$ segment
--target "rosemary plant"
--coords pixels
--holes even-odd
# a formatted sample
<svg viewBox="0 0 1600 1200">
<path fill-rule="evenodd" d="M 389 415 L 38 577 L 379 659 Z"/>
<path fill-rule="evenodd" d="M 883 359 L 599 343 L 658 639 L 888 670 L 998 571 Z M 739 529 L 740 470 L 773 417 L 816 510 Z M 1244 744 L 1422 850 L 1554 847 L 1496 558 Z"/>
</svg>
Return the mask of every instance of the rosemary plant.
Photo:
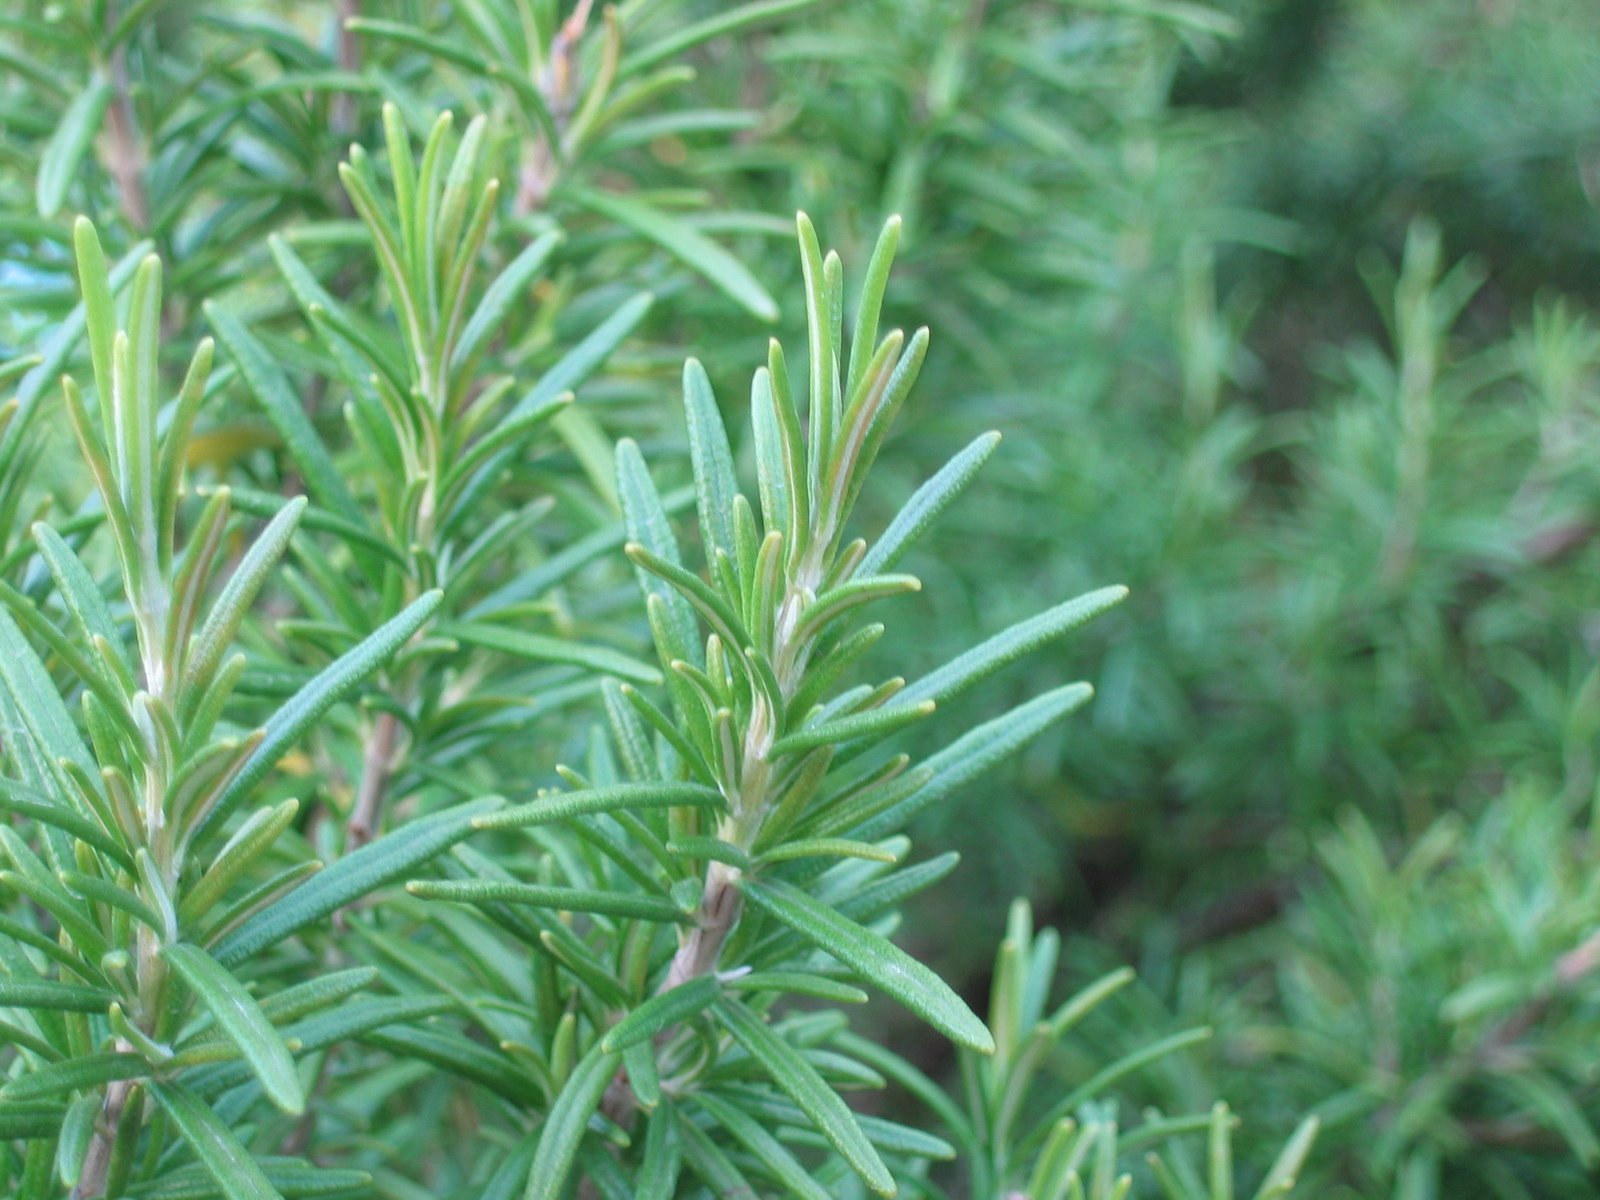
<svg viewBox="0 0 1600 1200">
<path fill-rule="evenodd" d="M 345 815 L 350 847 L 363 845 L 380 826 L 385 798 L 397 776 L 403 794 L 421 782 L 407 764 L 436 773 L 464 751 L 486 749 L 495 711 L 482 705 L 482 693 L 506 685 L 491 676 L 499 663 L 565 664 L 567 671 L 521 680 L 524 687 L 572 686 L 579 668 L 647 682 L 658 677 L 655 669 L 613 649 L 527 630 L 529 604 L 604 548 L 604 539 L 582 546 L 536 580 L 503 590 L 517 553 L 554 502 L 538 491 L 508 504 L 499 500 L 510 467 L 533 457 L 533 445 L 565 412 L 574 437 L 589 429 L 570 408 L 573 391 L 650 308 L 648 294 L 632 299 L 519 396 L 516 373 L 485 373 L 485 355 L 535 283 L 561 238 L 554 231 L 532 241 L 483 288 L 477 284 L 478 263 L 496 220 L 499 183 L 487 174 L 487 120 L 476 117 L 453 148 L 449 113 L 435 120 L 418 164 L 399 112 L 392 104 L 384 112 L 393 196 L 385 202 L 370 158 L 357 146 L 341 174 L 362 223 L 396 317 L 396 329 L 370 320 L 334 298 L 285 239 L 272 241 L 274 257 L 348 400 L 343 412 L 358 455 L 354 471 L 341 471 L 260 337 L 224 308 L 209 310 L 250 391 L 290 449 L 317 506 L 310 520 L 342 545 L 301 544 L 291 581 L 311 619 L 279 625 L 299 661 L 333 654 L 434 587 L 444 593 L 433 633 L 395 662 L 357 735 L 362 751 L 355 793 Z M 451 702 L 449 683 L 467 672 L 478 686 Z"/>
<path fill-rule="evenodd" d="M 80 221 L 75 238 L 95 387 L 92 404 L 68 378 L 65 399 L 118 570 L 112 603 L 73 544 L 46 524 L 34 526 L 34 546 L 53 586 L 49 600 L 0 584 L 0 703 L 11 775 L 0 783 L 0 805 L 18 820 L 0 828 L 5 889 L 28 900 L 0 928 L 0 1003 L 18 1015 L 4 1026 L 20 1057 L 0 1093 L 0 1117 L 9 1136 L 27 1139 L 23 1160 L 10 1172 L 13 1196 L 111 1197 L 169 1170 L 175 1140 L 232 1196 L 275 1197 L 267 1170 L 241 1143 L 234 1126 L 215 1111 L 217 1064 L 239 1061 L 253 1081 L 251 1090 L 291 1117 L 303 1111 L 306 1093 L 282 1024 L 339 1002 L 371 979 L 363 972 L 301 982 L 259 999 L 229 967 L 226 940 L 321 866 L 298 854 L 283 864 L 276 848 L 296 818 L 297 801 L 250 810 L 251 791 L 306 728 L 409 638 L 439 601 L 428 593 L 327 668 L 256 730 L 235 730 L 224 716 L 246 661 L 229 646 L 301 517 L 303 501 L 284 503 L 210 598 L 230 537 L 230 493 L 216 489 L 178 540 L 186 452 L 213 358 L 209 340 L 196 349 L 165 426 L 158 423 L 161 269 L 154 255 L 140 263 L 129 286 L 127 328 L 117 328 L 110 279 L 94 227 Z M 81 729 L 67 704 L 81 705 Z"/>
<path fill-rule="evenodd" d="M 914 1179 L 952 1150 L 942 1141 L 851 1112 L 837 1092 L 877 1074 L 834 1044 L 843 1027 L 831 1012 L 776 1014 L 772 1006 L 790 994 L 836 1002 L 864 999 L 863 983 L 900 1002 L 952 1040 L 981 1054 L 994 1051 L 993 1035 L 949 985 L 883 935 L 897 903 L 949 872 L 954 856 L 906 866 L 905 824 L 1090 697 L 1088 684 L 1068 684 L 968 732 L 919 764 L 889 748 L 892 735 L 931 716 L 936 705 L 1117 603 L 1125 590 L 1111 587 L 1069 601 L 997 635 L 916 682 L 841 683 L 886 630 L 861 618 L 864 607 L 918 590 L 916 579 L 892 572 L 901 555 L 970 481 L 999 439 L 985 434 L 951 460 L 872 543 L 848 534 L 852 507 L 922 364 L 929 333 L 879 332 L 879 313 L 900 228 L 890 221 L 868 266 L 847 347 L 841 261 L 822 252 L 805 216 L 798 224 L 810 330 L 805 407 L 797 403 L 779 344 L 752 383 L 752 424 L 760 488 L 753 504 L 739 488 L 730 442 L 704 371 L 693 359 L 684 368 L 684 399 L 705 574 L 684 567 L 671 522 L 636 444 L 618 446 L 618 483 L 650 627 L 667 681 L 667 709 L 628 682 L 606 684 L 611 739 L 594 743 L 584 770 L 562 769 L 569 787 L 476 819 L 479 829 L 526 832 L 544 853 L 531 880 L 462 845 L 446 861 L 448 879 L 411 883 L 413 895 L 475 904 L 536 955 L 533 996 L 471 999 L 472 1019 L 534 1078 L 505 1092 L 542 1097 L 549 1116 L 513 1145 L 487 1194 L 559 1198 L 575 1163 L 640 1195 L 671 1196 L 681 1170 L 712 1188 L 827 1196 L 852 1174 L 875 1193 L 895 1194 L 894 1162 Z M 614 1159 L 586 1132 L 595 1118 L 634 1133 L 631 1150 Z M 805 1164 L 772 1135 L 771 1126 L 832 1152 L 820 1168 Z M 568 846 L 549 827 L 564 821 L 580 840 Z"/>
</svg>

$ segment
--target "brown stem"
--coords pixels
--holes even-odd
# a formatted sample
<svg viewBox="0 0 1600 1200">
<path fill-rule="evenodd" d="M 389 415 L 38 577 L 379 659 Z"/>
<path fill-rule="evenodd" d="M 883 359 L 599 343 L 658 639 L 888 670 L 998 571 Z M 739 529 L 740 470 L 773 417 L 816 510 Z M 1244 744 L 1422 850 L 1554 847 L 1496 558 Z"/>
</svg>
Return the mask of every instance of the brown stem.
<svg viewBox="0 0 1600 1200">
<path fill-rule="evenodd" d="M 715 970 L 723 948 L 737 922 L 742 906 L 742 897 L 736 885 L 739 869 L 714 861 L 709 867 L 696 925 L 679 947 L 660 990 L 664 992 Z"/>
<path fill-rule="evenodd" d="M 1543 1020 L 1561 993 L 1567 992 L 1600 968 L 1600 931 L 1596 931 L 1557 960 L 1553 989 L 1534 999 L 1509 1016 L 1489 1034 L 1480 1053 L 1481 1057 L 1492 1064 L 1499 1063 L 1514 1055 L 1516 1046 L 1526 1034 Z"/>
<path fill-rule="evenodd" d="M 108 1085 L 102 1111 L 80 1172 L 79 1181 L 72 1194 L 72 1200 L 96 1200 L 104 1195 L 110 1163 L 127 1098 L 134 1085 L 131 1081 L 117 1081 Z M 131 1050 L 131 1047 L 119 1046 L 119 1049 Z"/>
<path fill-rule="evenodd" d="M 134 114 L 124 45 L 118 45 L 108 62 L 115 96 L 107 112 L 104 156 L 106 168 L 115 182 L 125 217 L 135 230 L 144 231 L 149 225 L 148 204 L 143 182 L 144 152 Z"/>
<path fill-rule="evenodd" d="M 363 755 L 363 768 L 356 798 L 347 826 L 346 850 L 354 850 L 370 841 L 379 823 L 383 803 L 393 771 L 395 746 L 399 730 L 399 719 L 389 712 L 382 712 L 378 716 Z"/>
<path fill-rule="evenodd" d="M 538 85 L 558 137 L 563 135 L 572 112 L 576 83 L 575 50 L 587 28 L 593 0 L 581 0 L 552 40 L 549 59 Z M 535 139 L 530 155 L 520 169 L 514 211 L 519 216 L 525 216 L 544 204 L 555 184 L 558 147 L 551 144 L 546 135 Z"/>
<path fill-rule="evenodd" d="M 359 73 L 361 66 L 360 41 L 355 32 L 347 27 L 349 21 L 360 16 L 360 0 L 339 0 L 336 9 L 337 64 L 341 72 Z M 330 130 L 337 136 L 349 135 L 355 131 L 356 100 L 354 93 L 340 90 L 334 94 L 329 113 Z"/>
</svg>

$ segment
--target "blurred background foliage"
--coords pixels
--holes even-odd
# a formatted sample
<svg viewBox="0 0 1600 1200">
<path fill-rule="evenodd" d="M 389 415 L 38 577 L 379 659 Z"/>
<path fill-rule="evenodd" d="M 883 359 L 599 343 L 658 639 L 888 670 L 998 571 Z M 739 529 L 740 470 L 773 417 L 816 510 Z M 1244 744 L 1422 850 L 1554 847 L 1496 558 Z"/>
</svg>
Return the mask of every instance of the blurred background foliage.
<svg viewBox="0 0 1600 1200">
<path fill-rule="evenodd" d="M 73 303 L 62 219 L 38 213 L 45 195 L 95 213 L 113 259 L 148 238 L 171 265 L 172 323 L 198 322 L 202 298 L 245 311 L 292 372 L 312 374 L 300 315 L 272 265 L 267 235 L 282 231 L 327 282 L 364 252 L 335 173 L 350 141 L 381 145 L 380 100 L 393 100 L 419 141 L 436 106 L 494 116 L 490 156 L 517 195 L 489 253 L 503 260 L 544 230 L 566 235 L 508 361 L 531 379 L 641 286 L 658 298 L 584 397 L 541 481 L 559 500 L 541 544 L 556 547 L 611 520 L 604 446 L 628 433 L 654 457 L 683 449 L 659 399 L 687 348 L 704 360 L 730 413 L 767 336 L 802 337 L 805 317 L 784 214 L 802 207 L 854 263 L 891 212 L 906 222 L 889 317 L 934 328 L 922 393 L 862 503 L 883 518 L 980 427 L 1005 431 L 986 483 L 907 563 L 927 584 L 924 624 L 883 650 L 910 673 L 1060 598 L 1117 580 L 1133 597 L 1064 650 L 998 682 L 1012 702 L 1077 671 L 1098 681 L 1089 716 L 1043 736 L 1007 770 L 933 817 L 932 839 L 963 851 L 964 868 L 910 905 L 914 949 L 981 995 L 1007 904 L 1020 893 L 1064 936 L 1067 974 L 1082 982 L 1129 961 L 1141 975 L 1068 1038 L 1056 1068 L 1068 1079 L 1104 1050 L 1207 1024 L 1215 1034 L 1139 1075 L 1131 1101 L 1183 1112 L 1220 1091 L 1258 1132 L 1233 1151 L 1261 1171 L 1304 1111 L 1325 1118 L 1308 1179 L 1322 1196 L 1525 1197 L 1583 1194 L 1600 1163 L 1600 979 L 1592 824 L 1600 721 L 1595 582 L 1600 562 L 1600 331 L 1590 313 L 1600 301 L 1600 9 L 1581 0 L 887 0 L 771 7 L 772 20 L 675 50 L 671 38 L 719 6 L 622 3 L 615 17 L 627 70 L 553 157 L 535 105 L 490 70 L 468 6 L 405 1 L 378 12 L 298 2 L 251 10 L 167 2 L 137 41 L 4 15 L 0 343 L 19 348 Z M 244 400 L 203 435 L 221 472 L 272 489 L 282 484 L 271 428 Z M 119 113 L 93 147 L 59 145 L 66 113 L 81 104 Z M 955 1072 L 952 1051 L 894 1031 L 931 1075 Z M 604 72 L 592 37 L 571 58 L 578 79 Z M 549 749 L 535 740 L 512 751 L 547 771 Z M 382 311 L 380 297 L 340 293 L 350 306 Z M 140 186 L 118 186 L 135 153 Z"/>
<path fill-rule="evenodd" d="M 1600 49 L 1593 6 L 1556 0 L 1417 3 L 1264 0 L 1244 3 L 869 3 L 725 51 L 709 80 L 768 98 L 767 135 L 727 150 L 766 208 L 801 205 L 841 236 L 867 237 L 883 212 L 905 213 L 905 309 L 930 315 L 934 396 L 896 446 L 906 488 L 976 421 L 1005 430 L 992 488 L 924 545 L 916 560 L 936 609 L 910 651 L 929 655 L 1099 579 L 1129 583 L 1131 601 L 1066 653 L 1097 671 L 1091 718 L 1034 744 L 1002 787 L 973 790 L 941 815 L 938 834 L 964 850 L 964 886 L 922 897 L 907 928 L 946 930 L 926 951 L 977 968 L 1008 896 L 1024 890 L 1055 925 L 1082 936 L 1085 970 L 1124 956 L 1140 965 L 1145 1011 L 1120 1013 L 1122 1030 L 1205 1018 L 1220 1032 L 1201 1060 L 1241 1108 L 1286 1132 L 1298 1111 L 1320 1111 L 1328 1195 L 1571 1195 L 1593 1182 L 1595 984 L 1591 975 L 1596 706 L 1594 606 L 1596 485 L 1595 175 Z"/>
</svg>

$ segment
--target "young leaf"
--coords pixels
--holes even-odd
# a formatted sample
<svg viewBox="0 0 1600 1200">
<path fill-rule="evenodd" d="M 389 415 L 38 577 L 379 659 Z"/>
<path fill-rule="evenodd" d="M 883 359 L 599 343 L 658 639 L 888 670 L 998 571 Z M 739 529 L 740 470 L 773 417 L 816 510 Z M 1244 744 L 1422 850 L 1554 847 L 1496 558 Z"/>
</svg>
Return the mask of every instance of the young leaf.
<svg viewBox="0 0 1600 1200">
<path fill-rule="evenodd" d="M 1316 1138 L 1320 1125 L 1319 1119 L 1313 1116 L 1306 1118 L 1299 1124 L 1268 1172 L 1255 1196 L 1255 1200 L 1278 1200 L 1289 1192 L 1297 1178 Z"/>
<path fill-rule="evenodd" d="M 699 521 L 707 557 L 712 558 L 719 549 L 733 558 L 736 552 L 733 520 L 734 498 L 738 493 L 729 441 L 705 370 L 696 359 L 686 360 L 683 376 L 684 403 L 697 496 Z"/>
<path fill-rule="evenodd" d="M 626 437 L 617 446 L 617 488 L 630 541 L 641 546 L 656 558 L 675 566 L 682 565 L 678 544 L 660 497 L 636 443 Z M 680 659 L 698 665 L 702 657 L 695 620 L 689 603 L 677 590 L 640 566 L 636 572 L 643 594 L 660 598 L 669 637 L 668 644 L 660 648 L 666 660 Z"/>
</svg>

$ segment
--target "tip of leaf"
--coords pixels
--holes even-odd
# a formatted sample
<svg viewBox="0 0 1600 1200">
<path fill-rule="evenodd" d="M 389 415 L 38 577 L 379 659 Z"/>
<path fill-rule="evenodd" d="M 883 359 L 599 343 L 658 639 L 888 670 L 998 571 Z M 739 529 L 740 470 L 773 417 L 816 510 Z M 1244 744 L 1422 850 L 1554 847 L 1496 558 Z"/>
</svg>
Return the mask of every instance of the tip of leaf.
<svg viewBox="0 0 1600 1200">
<path fill-rule="evenodd" d="M 992 1056 L 996 1051 L 996 1045 L 992 1035 L 986 1027 L 980 1024 L 974 1029 L 966 1032 L 958 1041 L 964 1047 L 986 1056 Z"/>
</svg>

